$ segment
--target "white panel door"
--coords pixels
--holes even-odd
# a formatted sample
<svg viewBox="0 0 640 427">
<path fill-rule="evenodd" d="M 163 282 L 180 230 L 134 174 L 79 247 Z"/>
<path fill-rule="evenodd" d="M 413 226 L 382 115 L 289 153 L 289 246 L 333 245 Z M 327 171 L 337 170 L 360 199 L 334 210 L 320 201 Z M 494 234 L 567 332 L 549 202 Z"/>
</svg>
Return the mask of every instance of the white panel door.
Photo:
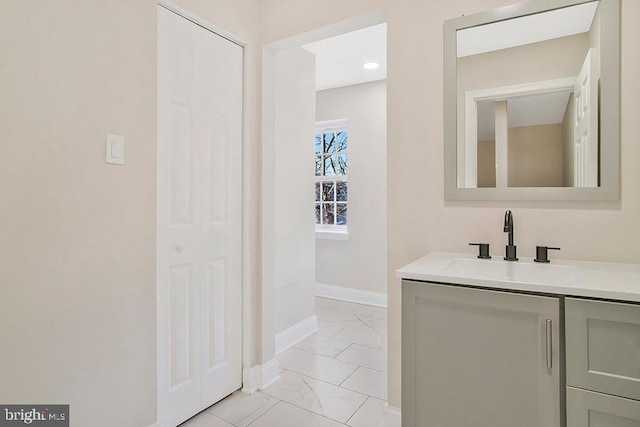
<svg viewBox="0 0 640 427">
<path fill-rule="evenodd" d="M 158 421 L 164 426 L 176 425 L 241 387 L 241 146 L 242 100 L 242 48 L 235 44 L 159 6 L 158 11 L 158 174 L 157 221 Z"/>
<path fill-rule="evenodd" d="M 574 152 L 574 186 L 579 187 L 598 187 L 598 142 L 599 138 L 598 121 L 598 66 L 594 49 L 590 49 L 587 53 L 581 70 L 578 76 L 574 91 L 575 105 Z"/>
</svg>

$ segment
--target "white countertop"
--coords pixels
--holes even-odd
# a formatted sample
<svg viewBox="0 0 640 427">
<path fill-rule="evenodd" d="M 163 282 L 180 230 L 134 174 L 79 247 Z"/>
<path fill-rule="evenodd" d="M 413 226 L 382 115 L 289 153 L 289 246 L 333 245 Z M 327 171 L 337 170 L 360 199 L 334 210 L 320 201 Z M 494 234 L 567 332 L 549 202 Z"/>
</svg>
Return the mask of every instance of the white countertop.
<svg viewBox="0 0 640 427">
<path fill-rule="evenodd" d="M 532 258 L 520 257 L 519 261 L 505 261 L 497 255 L 488 260 L 478 259 L 474 254 L 436 253 L 427 255 L 397 270 L 396 276 L 405 279 L 443 283 L 470 285 L 499 289 L 607 299 L 635 302 L 640 302 L 640 264 L 609 263 L 561 260 L 554 259 L 548 264 L 533 262 Z"/>
</svg>

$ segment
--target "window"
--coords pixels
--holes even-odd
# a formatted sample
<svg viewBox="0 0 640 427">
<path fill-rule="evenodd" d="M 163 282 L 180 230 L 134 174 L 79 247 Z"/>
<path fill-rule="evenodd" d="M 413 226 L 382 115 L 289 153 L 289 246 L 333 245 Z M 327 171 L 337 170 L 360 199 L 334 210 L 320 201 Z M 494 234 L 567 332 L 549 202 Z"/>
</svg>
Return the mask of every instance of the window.
<svg viewBox="0 0 640 427">
<path fill-rule="evenodd" d="M 348 147 L 348 132 L 346 128 L 346 120 L 335 121 L 318 123 L 315 138 L 315 218 L 317 231 L 337 231 L 346 232 L 348 214 L 347 185 L 348 157 L 347 151 Z"/>
</svg>

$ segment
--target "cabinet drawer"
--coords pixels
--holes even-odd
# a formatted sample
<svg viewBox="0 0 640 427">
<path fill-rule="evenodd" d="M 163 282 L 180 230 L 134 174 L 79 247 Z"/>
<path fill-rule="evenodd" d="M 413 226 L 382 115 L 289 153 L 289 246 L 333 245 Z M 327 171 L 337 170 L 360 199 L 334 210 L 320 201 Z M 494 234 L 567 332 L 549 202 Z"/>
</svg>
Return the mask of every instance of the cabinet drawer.
<svg viewBox="0 0 640 427">
<path fill-rule="evenodd" d="M 566 363 L 567 385 L 633 399 L 640 400 L 640 305 L 596 301 L 567 298 L 565 307 L 566 323 Z"/>
<path fill-rule="evenodd" d="M 633 400 L 613 396 L 600 393 L 567 387 L 567 427 L 640 427 L 640 402 Z"/>
</svg>

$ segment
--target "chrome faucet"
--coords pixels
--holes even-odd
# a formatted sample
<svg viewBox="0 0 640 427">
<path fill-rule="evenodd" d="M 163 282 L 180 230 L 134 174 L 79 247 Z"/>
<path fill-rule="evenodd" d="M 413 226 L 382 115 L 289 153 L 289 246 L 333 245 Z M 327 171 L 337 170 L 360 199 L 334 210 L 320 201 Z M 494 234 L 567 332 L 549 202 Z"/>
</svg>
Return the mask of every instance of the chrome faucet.
<svg viewBox="0 0 640 427">
<path fill-rule="evenodd" d="M 511 261 L 517 261 L 518 259 L 516 253 L 516 246 L 514 245 L 513 230 L 514 232 L 513 219 L 512 212 L 508 209 L 505 213 L 504 224 L 504 232 L 508 234 L 508 243 L 506 247 L 506 252 L 504 260 Z"/>
</svg>

